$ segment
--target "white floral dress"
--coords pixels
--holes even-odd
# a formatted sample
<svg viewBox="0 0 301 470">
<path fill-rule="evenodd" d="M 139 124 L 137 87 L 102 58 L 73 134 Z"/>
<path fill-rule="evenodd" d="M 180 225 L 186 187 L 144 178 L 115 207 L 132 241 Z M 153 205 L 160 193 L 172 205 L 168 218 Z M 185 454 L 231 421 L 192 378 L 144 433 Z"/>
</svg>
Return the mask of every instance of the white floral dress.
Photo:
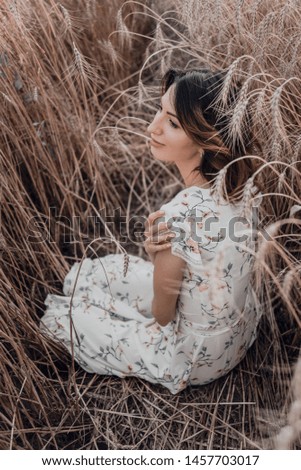
<svg viewBox="0 0 301 470">
<path fill-rule="evenodd" d="M 168 203 L 160 207 L 165 213 L 165 219 L 173 222 L 172 229 L 177 234 L 172 243 L 172 253 L 186 260 L 183 280 L 177 302 L 175 319 L 161 327 L 152 316 L 151 305 L 153 294 L 153 264 L 131 254 L 127 275 L 123 276 L 123 254 L 111 254 L 95 259 L 85 258 L 82 263 L 75 263 L 65 278 L 63 288 L 64 296 L 49 294 L 44 302 L 47 308 L 41 320 L 41 329 L 63 343 L 71 353 L 72 345 L 75 359 L 85 371 L 122 377 L 133 376 L 166 386 L 173 395 L 190 385 L 200 385 L 208 383 L 227 373 L 242 359 L 256 337 L 256 329 L 261 315 L 249 278 L 254 256 L 255 241 L 250 216 L 247 223 L 239 218 L 241 206 L 218 203 L 208 190 L 193 186 L 181 191 Z"/>
</svg>

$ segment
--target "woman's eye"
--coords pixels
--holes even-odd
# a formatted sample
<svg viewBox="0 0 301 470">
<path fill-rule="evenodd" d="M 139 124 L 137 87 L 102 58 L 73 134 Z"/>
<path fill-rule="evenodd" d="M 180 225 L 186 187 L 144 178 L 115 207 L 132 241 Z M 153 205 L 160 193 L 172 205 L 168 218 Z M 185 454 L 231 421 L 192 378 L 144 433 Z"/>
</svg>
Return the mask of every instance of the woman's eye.
<svg viewBox="0 0 301 470">
<path fill-rule="evenodd" d="M 176 124 L 171 120 L 169 120 L 170 123 L 173 128 L 178 128 L 178 125 Z"/>
<path fill-rule="evenodd" d="M 174 128 L 178 128 L 179 126 L 174 122 L 170 119 L 169 120 L 169 121 L 172 127 Z M 157 112 L 162 110 L 162 106 L 160 105 L 156 105 L 158 111 Z"/>
</svg>

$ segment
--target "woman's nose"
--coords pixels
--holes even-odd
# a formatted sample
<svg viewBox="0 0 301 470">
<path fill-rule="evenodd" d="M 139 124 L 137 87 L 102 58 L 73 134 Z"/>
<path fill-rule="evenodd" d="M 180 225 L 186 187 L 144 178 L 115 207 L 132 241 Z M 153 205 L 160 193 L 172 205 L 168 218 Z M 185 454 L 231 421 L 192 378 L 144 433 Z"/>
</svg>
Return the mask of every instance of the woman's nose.
<svg viewBox="0 0 301 470">
<path fill-rule="evenodd" d="M 157 135 L 161 133 L 161 128 L 159 120 L 158 121 L 157 116 L 154 117 L 154 118 L 147 128 L 147 132 L 150 134 L 152 133 L 157 134 Z"/>
</svg>

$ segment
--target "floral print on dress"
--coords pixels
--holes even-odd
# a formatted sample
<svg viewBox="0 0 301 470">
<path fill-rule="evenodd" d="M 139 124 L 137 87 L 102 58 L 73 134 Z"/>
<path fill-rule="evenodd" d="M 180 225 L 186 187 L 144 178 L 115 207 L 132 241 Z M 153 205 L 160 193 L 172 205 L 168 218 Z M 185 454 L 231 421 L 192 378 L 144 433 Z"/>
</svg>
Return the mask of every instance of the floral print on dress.
<svg viewBox="0 0 301 470">
<path fill-rule="evenodd" d="M 122 377 L 133 376 L 165 386 L 174 395 L 190 385 L 204 385 L 229 372 L 244 356 L 256 337 L 257 326 L 262 313 L 249 280 L 254 258 L 255 244 L 250 231 L 252 220 L 247 220 L 233 233 L 233 220 L 239 220 L 240 205 L 216 203 L 210 191 L 193 186 L 178 193 L 169 203 L 162 205 L 160 209 L 165 211 L 164 220 L 169 220 L 176 235 L 172 241 L 171 253 L 186 261 L 183 279 L 177 302 L 175 318 L 165 326 L 159 325 L 153 316 L 151 310 L 153 295 L 153 264 L 137 256 L 130 255 L 127 275 L 123 277 L 123 254 L 112 254 L 96 259 L 85 258 L 82 264 L 74 263 L 64 280 L 63 296 L 49 294 L 45 300 L 46 310 L 40 325 L 43 331 L 64 344 L 71 354 L 73 348 L 76 361 L 88 372 Z"/>
</svg>

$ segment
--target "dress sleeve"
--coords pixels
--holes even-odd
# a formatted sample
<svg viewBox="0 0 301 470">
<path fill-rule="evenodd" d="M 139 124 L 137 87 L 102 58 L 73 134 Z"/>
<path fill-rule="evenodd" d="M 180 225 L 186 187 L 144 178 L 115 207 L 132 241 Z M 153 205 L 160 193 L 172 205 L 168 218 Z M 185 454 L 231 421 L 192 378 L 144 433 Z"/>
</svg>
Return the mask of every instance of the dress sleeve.
<svg viewBox="0 0 301 470">
<path fill-rule="evenodd" d="M 211 230 L 210 236 L 204 234 L 203 226 L 206 220 L 210 217 L 214 220 L 218 216 L 210 197 L 206 197 L 200 192 L 198 197 L 190 197 L 189 193 L 182 192 L 170 202 L 161 206 L 160 209 L 165 211 L 164 217 L 158 219 L 157 223 L 165 221 L 173 224 L 170 228 L 176 235 L 171 241 L 171 251 L 173 255 L 180 257 L 188 263 L 197 266 L 202 265 L 202 253 L 209 253 L 214 250 L 219 239 L 218 230 Z"/>
</svg>

